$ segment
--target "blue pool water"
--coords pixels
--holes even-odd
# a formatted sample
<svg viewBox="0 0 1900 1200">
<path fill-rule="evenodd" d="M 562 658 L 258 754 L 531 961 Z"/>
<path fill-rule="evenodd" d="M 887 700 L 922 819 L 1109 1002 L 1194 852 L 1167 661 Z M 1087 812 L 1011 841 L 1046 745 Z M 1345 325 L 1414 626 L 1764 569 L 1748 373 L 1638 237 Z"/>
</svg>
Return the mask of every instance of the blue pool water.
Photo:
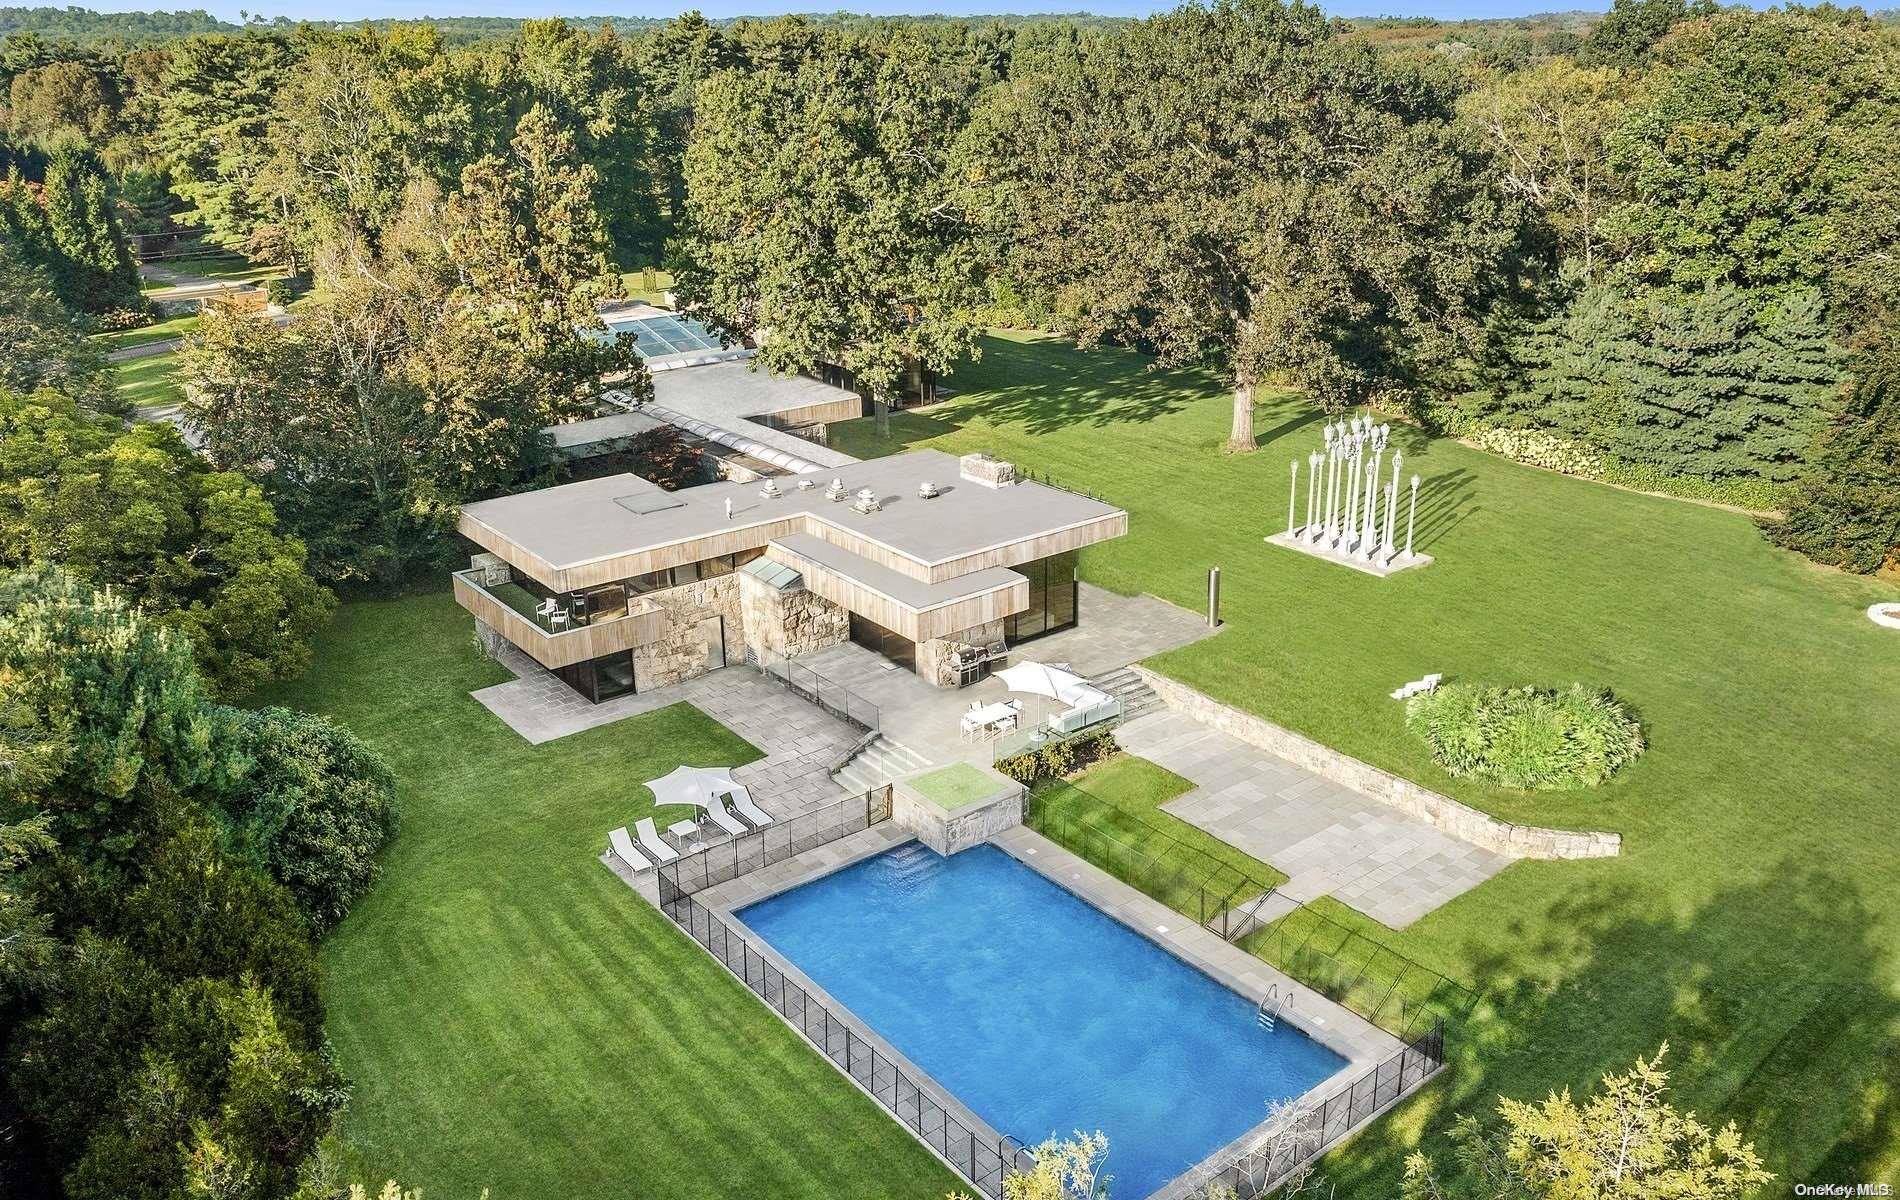
<svg viewBox="0 0 1900 1200">
<path fill-rule="evenodd" d="M 741 910 L 739 919 L 997 1130 L 1036 1143 L 1051 1135 L 1099 1129 L 1108 1135 L 1114 1196 L 1138 1200 L 1266 1118 L 1270 1102 L 1301 1095 L 1344 1065 L 1345 1059 L 1283 1022 L 1272 1034 L 1258 1027 L 1253 1004 L 995 848 L 984 844 L 944 860 L 915 842 Z"/>
</svg>

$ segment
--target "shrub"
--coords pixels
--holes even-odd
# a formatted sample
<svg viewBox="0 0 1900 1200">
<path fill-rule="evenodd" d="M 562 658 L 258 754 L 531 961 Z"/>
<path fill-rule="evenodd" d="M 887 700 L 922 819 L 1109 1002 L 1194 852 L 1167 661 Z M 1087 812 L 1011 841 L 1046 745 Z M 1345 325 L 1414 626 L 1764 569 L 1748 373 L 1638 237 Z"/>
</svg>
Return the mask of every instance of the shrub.
<svg viewBox="0 0 1900 1200">
<path fill-rule="evenodd" d="M 280 307 L 289 306 L 296 298 L 299 291 L 296 280 L 285 277 L 273 277 L 264 282 L 267 300 L 270 304 Z"/>
<path fill-rule="evenodd" d="M 1050 742 L 1002 760 L 995 764 L 998 771 L 1027 786 L 1042 779 L 1070 775 L 1114 753 L 1116 746 L 1111 729 L 1100 729 L 1063 740 Z"/>
<path fill-rule="evenodd" d="M 1473 445 L 1482 450 L 1523 463 L 1571 475 L 1592 478 L 1599 476 L 1602 467 L 1598 457 L 1580 444 L 1559 435 L 1536 429 L 1493 427 L 1478 431 L 1471 439 Z"/>
<path fill-rule="evenodd" d="M 1576 683 L 1564 691 L 1451 684 L 1407 702 L 1406 725 L 1428 743 L 1436 760 L 1452 777 L 1474 776 L 1510 787 L 1539 790 L 1596 786 L 1643 751 L 1644 743 L 1639 723 L 1606 691 L 1595 691 Z"/>
<path fill-rule="evenodd" d="M 379 871 L 378 855 L 395 830 L 394 777 L 386 763 L 353 733 L 322 717 L 279 708 L 252 711 L 229 710 L 235 727 L 236 766 L 224 805 L 238 824 L 243 851 L 274 879 L 286 886 L 318 932 L 342 920 L 353 901 L 371 887 Z"/>
</svg>

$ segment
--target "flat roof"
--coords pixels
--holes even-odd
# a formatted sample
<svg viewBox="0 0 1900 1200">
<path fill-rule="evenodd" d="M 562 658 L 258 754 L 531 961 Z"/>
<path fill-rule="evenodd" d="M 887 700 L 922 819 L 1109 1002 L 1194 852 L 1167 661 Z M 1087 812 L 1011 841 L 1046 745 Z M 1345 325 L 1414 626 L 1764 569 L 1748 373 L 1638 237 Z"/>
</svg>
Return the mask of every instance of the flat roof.
<svg viewBox="0 0 1900 1200">
<path fill-rule="evenodd" d="M 878 564 L 811 534 L 793 534 L 774 539 L 770 546 L 780 547 L 815 566 L 886 597 L 911 610 L 924 611 L 1026 581 L 1026 577 L 1008 568 L 997 567 L 978 570 L 938 583 L 930 583 Z"/>
<path fill-rule="evenodd" d="M 705 484 L 665 494 L 678 506 L 637 514 L 619 500 L 659 492 L 658 486 L 629 473 L 466 504 L 462 515 L 558 570 L 807 514 L 922 564 L 934 564 L 1121 514 L 1115 506 L 1031 481 L 995 489 L 961 479 L 957 459 L 937 450 L 920 450 L 775 480 L 784 494 L 775 500 L 761 497 L 761 482 Z M 836 477 L 850 496 L 867 487 L 879 496 L 883 510 L 864 515 L 846 501 L 827 500 L 825 490 Z M 942 493 L 934 499 L 919 499 L 917 486 L 928 480 Z M 809 490 L 797 488 L 802 479 L 815 484 Z M 730 521 L 724 506 L 732 501 Z"/>
</svg>

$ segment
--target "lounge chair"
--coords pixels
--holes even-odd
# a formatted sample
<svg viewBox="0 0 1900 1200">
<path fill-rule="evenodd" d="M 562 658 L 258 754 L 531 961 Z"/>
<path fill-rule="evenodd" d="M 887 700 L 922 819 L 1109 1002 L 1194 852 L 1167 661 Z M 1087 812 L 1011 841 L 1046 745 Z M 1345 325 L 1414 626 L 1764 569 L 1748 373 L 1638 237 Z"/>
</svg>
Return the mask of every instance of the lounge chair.
<svg viewBox="0 0 1900 1200">
<path fill-rule="evenodd" d="M 773 818 L 754 804 L 746 788 L 735 785 L 734 789 L 729 795 L 732 802 L 733 810 L 756 828 L 772 823 Z"/>
<path fill-rule="evenodd" d="M 620 827 L 610 832 L 609 836 L 610 848 L 613 854 L 632 870 L 637 872 L 649 869 L 652 865 L 634 846 L 626 828 Z"/>
<path fill-rule="evenodd" d="M 654 821 L 650 818 L 643 818 L 636 822 L 636 829 L 641 848 L 658 863 L 663 864 L 676 860 L 679 856 L 678 852 L 663 841 L 658 834 Z"/>
<path fill-rule="evenodd" d="M 748 832 L 747 828 L 732 816 L 726 808 L 723 797 L 715 795 L 707 798 L 704 806 L 710 820 L 721 829 L 734 836 L 742 835 Z"/>
</svg>

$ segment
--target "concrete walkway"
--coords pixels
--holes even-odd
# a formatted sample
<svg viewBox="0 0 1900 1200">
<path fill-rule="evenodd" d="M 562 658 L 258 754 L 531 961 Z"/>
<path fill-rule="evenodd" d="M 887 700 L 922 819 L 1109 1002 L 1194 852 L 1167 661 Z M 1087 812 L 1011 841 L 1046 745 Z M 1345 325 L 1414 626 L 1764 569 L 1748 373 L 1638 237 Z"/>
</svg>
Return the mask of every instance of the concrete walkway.
<svg viewBox="0 0 1900 1200">
<path fill-rule="evenodd" d="M 1162 710 L 1122 726 L 1117 735 L 1122 747 L 1196 783 L 1196 789 L 1162 806 L 1163 810 L 1284 871 L 1290 878 L 1280 892 L 1300 902 L 1328 894 L 1391 928 L 1402 928 L 1499 872 L 1513 860 L 1455 838 L 1424 822 L 1206 726 L 1178 712 Z"/>
</svg>

